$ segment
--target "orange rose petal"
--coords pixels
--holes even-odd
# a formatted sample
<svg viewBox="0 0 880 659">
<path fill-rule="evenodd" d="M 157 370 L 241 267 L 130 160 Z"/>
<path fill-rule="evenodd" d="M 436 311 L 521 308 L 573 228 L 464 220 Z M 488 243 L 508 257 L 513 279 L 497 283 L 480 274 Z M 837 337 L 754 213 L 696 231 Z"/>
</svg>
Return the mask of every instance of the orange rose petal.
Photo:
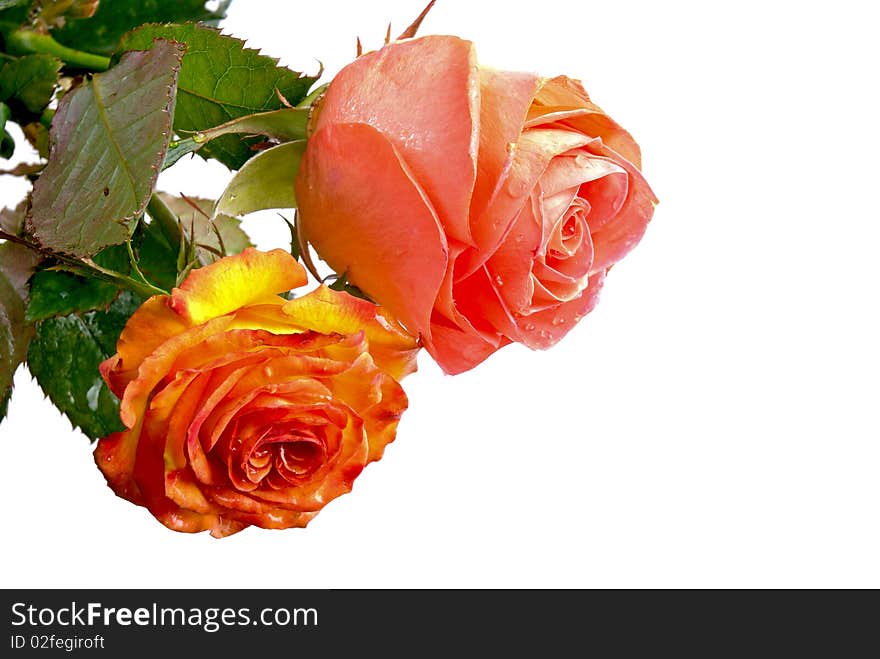
<svg viewBox="0 0 880 659">
<path fill-rule="evenodd" d="M 178 355 L 186 349 L 199 344 L 209 337 L 223 331 L 233 319 L 226 317 L 212 320 L 207 323 L 188 330 L 165 341 L 157 348 L 139 365 L 137 378 L 131 382 L 125 390 L 120 405 L 120 418 L 127 427 L 132 428 L 143 414 L 152 391 L 167 374 Z"/>
<path fill-rule="evenodd" d="M 326 452 L 323 464 L 306 478 L 298 482 L 291 483 L 278 479 L 269 479 L 268 487 L 263 487 L 252 494 L 257 498 L 293 510 L 309 511 L 317 510 L 328 501 L 351 489 L 352 482 L 365 465 L 368 449 L 362 421 L 354 412 L 339 401 L 324 402 L 321 407 L 328 418 L 335 417 L 332 426 L 327 426 L 322 433 Z"/>
<path fill-rule="evenodd" d="M 581 82 L 564 76 L 545 80 L 536 96 L 524 128 L 532 128 L 557 122 L 570 127 L 592 137 L 597 137 L 637 168 L 641 168 L 641 157 L 640 148 L 630 134 L 612 119 L 597 105 L 591 101 Z"/>
<path fill-rule="evenodd" d="M 595 308 L 604 282 L 605 272 L 600 272 L 590 277 L 588 285 L 578 298 L 562 304 L 557 307 L 539 311 L 517 319 L 518 324 L 521 331 L 519 340 L 529 348 L 541 350 L 546 349 L 554 345 L 559 341 L 586 315 Z"/>
<path fill-rule="evenodd" d="M 215 538 L 221 538 L 228 537 L 252 525 L 251 523 L 240 520 L 232 519 L 224 515 L 219 516 L 217 522 L 210 532 L 211 536 Z M 306 525 L 303 522 L 302 526 Z"/>
<path fill-rule="evenodd" d="M 368 124 L 387 137 L 423 187 L 447 233 L 464 243 L 471 243 L 468 210 L 476 176 L 476 160 L 478 147 L 480 77 L 473 43 L 451 36 L 427 36 L 422 38 L 395 42 L 377 51 L 364 55 L 342 69 L 332 82 L 321 103 L 315 133 L 326 127 L 341 124 Z M 356 159 L 368 179 L 379 179 L 386 165 L 372 160 L 369 149 L 346 154 Z M 400 229 L 406 225 L 402 221 L 391 224 Z M 319 150 L 310 143 L 309 150 Z M 297 200 L 303 201 L 297 190 Z"/>
<path fill-rule="evenodd" d="M 231 534 L 228 529 L 235 528 L 235 532 L 242 530 L 243 526 L 230 527 L 224 524 L 221 518 L 217 515 L 212 514 L 206 515 L 181 508 L 168 499 L 160 505 L 147 506 L 150 511 L 158 521 L 171 530 L 184 533 L 197 533 L 209 530 L 216 537 L 224 537 Z M 222 532 L 223 536 L 216 536 L 215 531 Z"/>
<path fill-rule="evenodd" d="M 542 299 L 546 302 L 551 299 L 555 303 L 568 301 L 578 296 L 580 292 L 588 283 L 588 274 L 576 263 L 572 269 L 576 272 L 566 274 L 543 263 L 537 262 L 533 264 L 533 276 L 536 282 L 532 305 L 534 307 L 538 305 Z M 584 261 L 588 266 L 591 260 L 585 257 Z M 567 262 L 564 262 L 559 268 L 564 269 Z M 574 258 L 569 261 L 580 261 Z M 550 297 L 541 298 L 545 294 Z"/>
<path fill-rule="evenodd" d="M 290 509 L 306 512 L 318 511 L 330 501 L 352 490 L 354 481 L 359 476 L 367 462 L 369 447 L 366 440 L 362 422 L 355 417 L 351 419 L 351 425 L 343 431 L 347 436 L 342 442 L 340 450 L 337 454 L 328 456 L 328 460 L 324 467 L 318 471 L 305 483 L 282 489 L 273 489 L 263 488 L 252 494 L 261 500 Z"/>
<path fill-rule="evenodd" d="M 522 207 L 526 204 L 554 156 L 588 145 L 593 139 L 572 131 L 542 128 L 524 132 L 517 143 L 511 163 L 497 187 L 485 211 L 474 223 L 474 234 L 480 236 L 480 249 L 467 252 L 462 256 L 462 262 L 456 266 L 456 279 L 463 279 L 474 273 L 501 244 L 508 241 L 508 233 Z"/>
<path fill-rule="evenodd" d="M 400 384 L 383 372 L 377 370 L 369 354 L 363 354 L 349 369 L 335 378 L 327 385 L 332 389 L 334 397 L 344 402 L 350 407 L 358 411 L 365 424 L 369 446 L 368 462 L 380 459 L 386 445 L 394 440 L 397 424 L 408 405 L 408 400 Z"/>
<path fill-rule="evenodd" d="M 408 399 L 401 385 L 390 377 L 383 375 L 380 380 L 381 394 L 381 400 L 373 406 L 365 410 L 361 414 L 364 421 L 369 448 L 367 458 L 367 462 L 377 461 L 382 458 L 386 447 L 396 438 L 396 433 L 399 422 L 408 406 Z"/>
<path fill-rule="evenodd" d="M 171 367 L 172 371 L 195 369 L 205 371 L 217 369 L 242 360 L 248 363 L 264 360 L 273 354 L 280 354 L 270 348 L 277 347 L 281 350 L 288 346 L 298 346 L 306 341 L 302 334 L 290 335 L 277 335 L 272 333 L 254 329 L 242 330 L 232 329 L 237 324 L 232 319 L 223 332 L 206 337 L 204 341 L 181 351 Z M 258 355 L 259 349 L 267 349 L 266 354 Z M 339 339 L 330 339 L 333 343 Z"/>
<path fill-rule="evenodd" d="M 472 250 L 458 243 L 450 245 L 450 264 L 437 298 L 432 319 L 432 335 L 430 339 L 423 339 L 424 347 L 447 374 L 459 373 L 471 368 L 497 350 L 501 344 L 501 337 L 496 328 L 479 322 L 485 317 L 479 309 L 482 292 L 474 291 L 467 296 L 461 297 L 458 283 L 456 282 L 459 265 Z M 439 339 L 433 336 L 434 330 L 441 333 Z"/>
<path fill-rule="evenodd" d="M 163 343 L 188 329 L 189 325 L 168 307 L 168 296 L 154 296 L 146 301 L 128 320 L 117 343 L 117 354 L 103 363 L 100 368 L 101 373 L 113 393 L 121 398 L 127 385 L 136 378 L 140 364 Z"/>
<path fill-rule="evenodd" d="M 296 181 L 296 195 L 299 203 L 301 232 L 335 271 L 347 274 L 349 279 L 373 298 L 382 300 L 384 306 L 402 322 L 412 334 L 429 334 L 431 309 L 446 268 L 447 242 L 433 208 L 390 142 L 374 128 L 363 124 L 351 125 L 327 125 L 312 136 Z M 444 163 L 442 169 L 451 170 L 451 163 Z"/>
<path fill-rule="evenodd" d="M 183 509 L 206 515 L 219 514 L 221 511 L 207 500 L 201 490 L 199 484 L 194 480 L 191 472 L 185 469 L 170 471 L 165 472 L 165 493 L 168 498 Z"/>
<path fill-rule="evenodd" d="M 544 244 L 537 255 L 545 255 L 548 246 L 547 243 L 555 229 L 557 224 L 571 206 L 577 196 L 578 186 L 560 191 L 554 194 L 549 192 L 544 186 L 542 180 L 542 185 L 540 202 L 543 221 Z"/>
<path fill-rule="evenodd" d="M 284 305 L 283 310 L 291 322 L 303 328 L 327 334 L 334 333 L 346 335 L 354 335 L 364 331 L 376 364 L 383 370 L 398 380 L 415 371 L 418 348 L 417 341 L 392 319 L 384 314 L 383 310 L 372 303 L 342 292 L 338 292 L 321 285 L 305 296 L 291 300 Z"/>
<path fill-rule="evenodd" d="M 177 372 L 172 380 L 156 395 L 151 400 L 148 412 L 152 424 L 160 424 L 163 428 L 163 445 L 159 451 L 164 457 L 165 469 L 179 469 L 186 466 L 185 454 L 182 448 L 188 422 L 192 414 L 197 410 L 207 383 L 207 378 L 200 378 L 198 372 Z"/>
<path fill-rule="evenodd" d="M 611 187 L 616 191 L 622 188 L 621 203 L 626 190 L 627 171 L 609 158 L 600 157 L 589 154 L 586 149 L 577 149 L 557 156 L 549 163 L 541 179 L 542 189 L 545 195 L 552 195 L 572 189 L 576 189 L 583 184 L 593 182 L 600 184 L 611 182 Z M 590 195 L 583 195 L 588 201 L 592 201 Z M 623 182 L 622 187 L 619 181 Z"/>
<path fill-rule="evenodd" d="M 105 477 L 109 486 L 114 492 L 118 496 L 139 505 L 143 505 L 143 496 L 138 485 L 133 480 L 132 476 L 138 440 L 140 435 L 140 426 L 131 430 L 114 433 L 98 441 L 93 456 L 98 467 Z"/>
<path fill-rule="evenodd" d="M 301 332 L 302 328 L 298 325 L 291 322 L 291 318 L 281 310 L 288 300 L 278 297 L 269 304 L 251 305 L 240 309 L 235 312 L 235 318 L 229 329 L 241 329 L 266 331 L 277 335 L 281 335 Z"/>
<path fill-rule="evenodd" d="M 497 236 L 485 234 L 486 225 L 476 222 L 488 205 L 494 191 L 509 166 L 513 156 L 511 145 L 518 141 L 533 98 L 542 81 L 536 74 L 505 71 L 482 67 L 480 71 L 480 143 L 477 176 L 470 211 L 473 237 L 478 246 L 497 243 Z"/>
<path fill-rule="evenodd" d="M 657 199 L 647 182 L 636 168 L 626 161 L 619 161 L 620 165 L 626 169 L 629 175 L 627 193 L 619 210 L 596 231 L 591 232 L 595 253 L 592 273 L 605 270 L 628 254 L 642 238 L 653 215 Z M 598 155 L 613 158 L 614 154 L 601 144 L 593 143 L 587 148 Z"/>
<path fill-rule="evenodd" d="M 186 441 L 187 453 L 191 464 L 200 480 L 208 481 L 210 469 L 203 463 L 207 460 L 204 451 L 210 451 L 213 447 L 232 415 L 228 415 L 223 403 L 231 391 L 250 370 L 251 364 L 241 365 L 234 363 L 227 368 L 211 374 L 208 388 L 209 394 L 200 404 L 197 412 L 191 419 L 187 429 Z M 215 420 L 209 425 L 212 433 L 204 441 L 204 450 L 200 441 L 203 426 L 212 417 L 226 420 L 221 422 Z"/>
<path fill-rule="evenodd" d="M 485 265 L 465 280 L 458 283 L 457 288 L 462 299 L 466 301 L 462 306 L 464 313 L 471 314 L 479 312 L 484 320 L 500 333 L 499 347 L 521 340 L 521 332 L 516 320 L 500 294 L 496 280 Z"/>
<path fill-rule="evenodd" d="M 329 399 L 331 393 L 315 379 L 294 375 L 291 381 L 278 383 L 262 381 L 266 371 L 243 369 L 243 373 L 236 376 L 235 385 L 228 389 L 224 387 L 223 393 L 216 398 L 223 400 L 215 402 L 213 397 L 206 401 L 205 407 L 211 409 L 200 413 L 191 426 L 189 442 L 197 443 L 202 423 L 210 416 L 210 434 L 201 438 L 207 450 L 213 449 L 231 420 L 260 395 L 265 393 L 278 394 L 283 396 L 295 394 L 297 402 L 314 402 Z M 289 406 L 289 399 L 279 402 Z"/>
<path fill-rule="evenodd" d="M 480 335 L 463 329 L 441 315 L 435 315 L 432 328 L 432 342 L 425 347 L 446 374 L 453 375 L 465 372 L 480 363 L 509 342 L 499 335 L 496 342 L 488 341 Z"/>
<path fill-rule="evenodd" d="M 333 378 L 328 380 L 326 384 L 334 396 L 353 409 L 358 410 L 364 409 L 376 404 L 381 400 L 381 377 L 385 374 L 376 368 L 369 354 L 363 353 L 349 367 Z"/>
<path fill-rule="evenodd" d="M 304 528 L 318 512 L 304 512 L 287 510 L 273 504 L 261 502 L 245 494 L 230 489 L 218 488 L 211 488 L 205 492 L 210 501 L 226 508 L 225 517 L 262 528 L 271 529 Z"/>
<path fill-rule="evenodd" d="M 170 306 L 174 311 L 194 325 L 200 324 L 231 312 L 241 307 L 271 299 L 281 293 L 304 285 L 308 282 L 305 270 L 286 250 L 276 249 L 266 253 L 250 247 L 239 254 L 225 258 L 210 265 L 193 270 L 182 285 L 172 291 Z"/>
<path fill-rule="evenodd" d="M 531 277 L 534 255 L 542 244 L 543 224 L 539 199 L 533 196 L 531 200 L 523 206 L 507 238 L 486 263 L 486 268 L 492 279 L 493 286 L 514 314 L 526 312 L 530 308 L 533 292 Z"/>
<path fill-rule="evenodd" d="M 111 391 L 117 398 L 121 398 L 127 385 L 137 376 L 137 369 L 124 370 L 121 366 L 121 358 L 117 353 L 99 364 L 99 372 Z"/>
<path fill-rule="evenodd" d="M 166 438 L 168 410 L 160 406 L 148 411 L 144 416 L 143 422 L 144 428 L 137 446 L 136 459 L 132 474 L 144 496 L 140 504 L 146 507 L 159 521 L 173 530 L 192 533 L 212 529 L 218 524 L 218 517 L 209 510 L 208 514 L 182 507 L 166 496 L 163 457 L 164 445 Z"/>
</svg>

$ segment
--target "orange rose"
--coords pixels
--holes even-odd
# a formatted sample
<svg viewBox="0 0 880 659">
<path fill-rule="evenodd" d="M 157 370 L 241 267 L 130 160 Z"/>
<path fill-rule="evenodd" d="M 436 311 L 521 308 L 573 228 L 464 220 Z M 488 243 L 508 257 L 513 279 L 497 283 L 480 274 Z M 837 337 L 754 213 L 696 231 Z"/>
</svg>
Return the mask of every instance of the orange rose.
<svg viewBox="0 0 880 659">
<path fill-rule="evenodd" d="M 558 342 L 595 304 L 607 270 L 639 243 L 657 201 L 640 173 L 640 150 L 629 134 L 590 100 L 580 83 L 565 77 L 546 79 L 533 74 L 502 71 L 478 66 L 473 44 L 452 36 L 430 36 L 396 42 L 358 59 L 336 75 L 320 105 L 296 184 L 302 233 L 326 262 L 397 316 L 449 374 L 468 370 L 505 345 L 515 341 L 540 350 Z"/>
<path fill-rule="evenodd" d="M 381 457 L 408 402 L 398 380 L 415 370 L 416 342 L 373 304 L 323 287 L 289 302 L 277 294 L 306 284 L 305 270 L 286 252 L 249 250 L 195 271 L 169 296 L 152 297 L 130 318 L 117 344 L 117 354 L 103 364 L 100 372 L 121 401 L 121 418 L 128 429 L 98 441 L 94 459 L 116 494 L 146 508 L 169 529 L 186 532 L 208 531 L 221 538 L 251 525 L 267 528 L 304 527 L 328 501 L 349 491 L 365 465 Z"/>
</svg>

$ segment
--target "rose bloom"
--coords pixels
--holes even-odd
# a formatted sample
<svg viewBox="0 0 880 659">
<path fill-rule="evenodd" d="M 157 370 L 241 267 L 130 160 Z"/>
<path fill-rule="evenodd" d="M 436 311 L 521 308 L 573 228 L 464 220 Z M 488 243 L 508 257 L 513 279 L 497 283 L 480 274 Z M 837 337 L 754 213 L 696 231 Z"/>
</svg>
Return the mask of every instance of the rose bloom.
<svg viewBox="0 0 880 659">
<path fill-rule="evenodd" d="M 468 370 L 511 341 L 540 350 L 554 345 L 595 305 L 607 271 L 639 242 L 653 213 L 656 199 L 640 172 L 640 150 L 632 137 L 589 99 L 580 82 L 565 77 L 543 78 L 534 74 L 496 70 L 478 65 L 473 43 L 451 36 L 429 36 L 394 42 L 351 63 L 335 77 L 312 118 L 312 134 L 295 184 L 303 236 L 327 263 L 398 317 L 449 374 Z"/>
<path fill-rule="evenodd" d="M 192 272 L 170 296 L 151 297 L 129 320 L 117 344 L 118 353 L 102 364 L 101 372 L 113 392 L 121 399 L 121 418 L 128 429 L 99 440 L 95 452 L 96 463 L 117 495 L 146 508 L 169 529 L 186 532 L 209 530 L 216 537 L 228 536 L 250 525 L 273 529 L 305 526 L 330 500 L 351 490 L 353 482 L 369 462 L 380 459 L 408 402 L 398 380 L 415 370 L 416 341 L 372 303 L 322 287 L 290 302 L 277 294 L 307 284 L 306 273 L 288 252 L 248 250 Z"/>
</svg>

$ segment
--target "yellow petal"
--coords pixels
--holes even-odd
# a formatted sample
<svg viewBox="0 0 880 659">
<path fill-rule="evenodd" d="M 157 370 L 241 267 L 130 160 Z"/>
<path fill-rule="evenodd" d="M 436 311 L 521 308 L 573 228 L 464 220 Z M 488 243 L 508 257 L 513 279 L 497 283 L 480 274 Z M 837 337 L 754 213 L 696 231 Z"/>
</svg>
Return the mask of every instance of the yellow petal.
<svg viewBox="0 0 880 659">
<path fill-rule="evenodd" d="M 233 311 L 247 305 L 271 302 L 278 294 L 307 284 L 307 276 L 303 267 L 287 252 L 280 249 L 264 252 L 250 248 L 237 255 L 228 257 L 208 266 L 193 270 L 181 286 L 172 291 L 170 307 L 194 326 Z"/>
<path fill-rule="evenodd" d="M 378 367 L 397 380 L 415 371 L 418 348 L 416 339 L 404 331 L 401 325 L 379 306 L 344 292 L 333 291 L 324 285 L 304 296 L 287 302 L 282 309 L 292 322 L 305 330 L 312 330 L 324 334 L 354 335 L 363 330 L 369 344 L 369 351 Z"/>
</svg>

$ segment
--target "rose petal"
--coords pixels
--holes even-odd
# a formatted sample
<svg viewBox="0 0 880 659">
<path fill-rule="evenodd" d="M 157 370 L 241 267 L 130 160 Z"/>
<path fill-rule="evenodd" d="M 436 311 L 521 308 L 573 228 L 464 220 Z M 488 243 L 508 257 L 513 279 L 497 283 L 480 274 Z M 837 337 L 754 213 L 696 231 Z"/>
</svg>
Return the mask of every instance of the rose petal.
<svg viewBox="0 0 880 659">
<path fill-rule="evenodd" d="M 475 365 L 490 355 L 500 347 L 501 338 L 497 329 L 482 321 L 483 317 L 479 310 L 480 292 L 470 291 L 463 295 L 456 276 L 459 265 L 465 261 L 459 257 L 469 253 L 471 249 L 459 243 L 450 243 L 450 260 L 445 277 L 437 298 L 432 319 L 432 338 L 423 340 L 423 345 L 447 374 L 461 372 Z M 436 341 L 433 336 L 434 329 L 443 335 Z"/>
<path fill-rule="evenodd" d="M 631 135 L 612 119 L 597 105 L 591 101 L 581 82 L 564 76 L 545 80 L 537 95 L 524 128 L 532 128 L 558 122 L 592 137 L 598 137 L 609 147 L 637 168 L 641 168 L 641 155 L 639 147 Z"/>
<path fill-rule="evenodd" d="M 494 287 L 509 309 L 515 314 L 523 314 L 529 310 L 534 292 L 531 279 L 533 259 L 543 240 L 543 223 L 539 199 L 535 194 L 522 208 L 507 238 L 486 263 L 486 269 L 492 280 Z"/>
<path fill-rule="evenodd" d="M 338 124 L 367 123 L 390 140 L 431 201 L 447 234 L 465 243 L 471 243 L 468 209 L 476 175 L 476 160 L 478 145 L 480 79 L 473 43 L 455 37 L 432 35 L 412 40 L 399 41 L 361 57 L 341 70 L 333 80 L 321 103 L 315 131 Z M 368 178 L 376 177 L 384 168 L 382 163 L 366 159 L 360 164 Z M 362 156 L 371 155 L 368 151 L 355 153 Z"/>
<path fill-rule="evenodd" d="M 652 217 L 657 200 L 653 192 L 639 170 L 625 160 L 617 160 L 618 164 L 628 171 L 629 177 L 626 196 L 619 209 L 610 219 L 606 219 L 598 230 L 591 232 L 595 252 L 592 273 L 605 270 L 628 254 L 642 238 Z M 593 143 L 586 148 L 597 155 L 614 158 L 614 153 L 600 143 Z M 605 184 L 611 184 L 620 180 L 615 177 L 609 177 Z M 596 191 L 590 190 L 584 193 L 589 194 Z"/>
<path fill-rule="evenodd" d="M 533 98 L 541 82 L 536 74 L 495 70 L 487 67 L 480 67 L 480 140 L 477 175 L 470 211 L 472 233 L 477 246 L 484 249 L 497 243 L 500 237 L 491 233 L 499 227 L 485 223 L 477 223 L 488 205 L 495 189 L 509 167 L 513 157 L 513 147 L 518 141 Z"/>
<path fill-rule="evenodd" d="M 542 188 L 545 195 L 552 195 L 572 189 L 576 189 L 583 184 L 593 182 L 606 183 L 605 179 L 613 179 L 615 191 L 621 187 L 620 203 L 625 195 L 627 174 L 626 170 L 611 159 L 592 155 L 586 149 L 576 149 L 555 157 L 548 165 L 541 179 Z M 590 195 L 584 195 L 586 199 L 592 203 Z M 617 181 L 623 180 L 622 187 Z"/>
<path fill-rule="evenodd" d="M 580 296 L 555 308 L 546 309 L 516 319 L 521 331 L 519 340 L 530 348 L 541 350 L 549 348 L 557 343 L 586 315 L 593 310 L 598 302 L 605 275 L 604 271 L 590 277 L 589 283 Z"/>
<path fill-rule="evenodd" d="M 508 234 L 521 209 L 533 194 L 537 185 L 553 158 L 558 155 L 588 145 L 593 139 L 576 132 L 551 128 L 527 130 L 520 137 L 516 145 L 510 166 L 496 188 L 486 210 L 474 225 L 474 234 L 480 236 L 481 249 L 464 253 L 456 269 L 456 279 L 467 278 L 480 267 L 502 243 L 508 241 Z M 494 241 L 488 241 L 488 237 L 495 237 Z"/>
<path fill-rule="evenodd" d="M 221 317 L 188 330 L 167 340 L 152 352 L 140 365 L 137 376 L 125 389 L 120 405 L 120 414 L 122 422 L 129 428 L 133 428 L 144 412 L 152 391 L 167 374 L 178 355 L 186 349 L 199 344 L 209 337 L 223 331 L 231 321 L 231 317 Z"/>
<path fill-rule="evenodd" d="M 426 348 L 446 374 L 453 375 L 465 372 L 482 362 L 499 349 L 508 343 L 500 334 L 496 334 L 496 341 L 487 341 L 483 335 L 476 333 L 472 330 L 464 329 L 443 316 L 435 315 L 432 328 L 432 342 Z"/>
<path fill-rule="evenodd" d="M 212 264 L 192 271 L 180 287 L 173 290 L 170 303 L 171 308 L 192 324 L 196 325 L 226 314 L 246 305 L 270 301 L 279 294 L 304 285 L 308 282 L 304 268 L 285 250 L 277 249 L 266 252 L 247 247 L 242 253 L 222 259 Z"/>
<path fill-rule="evenodd" d="M 111 390 L 117 397 L 121 398 L 128 384 L 136 378 L 140 364 L 163 343 L 188 329 L 189 324 L 168 307 L 168 296 L 155 296 L 147 300 L 128 320 L 117 343 L 117 354 L 101 364 L 100 371 Z"/>
<path fill-rule="evenodd" d="M 346 370 L 327 384 L 332 391 L 335 398 L 344 402 L 357 412 L 364 421 L 369 445 L 368 463 L 380 459 L 387 444 L 394 440 L 398 423 L 408 404 L 408 400 L 401 385 L 383 372 L 376 369 L 369 354 L 363 354 Z"/>
<path fill-rule="evenodd" d="M 260 501 L 246 494 L 229 489 L 221 488 L 210 488 L 205 495 L 212 501 L 226 509 L 225 515 L 231 518 L 246 524 L 268 529 L 304 528 L 316 515 L 318 511 L 306 512 L 288 510 L 274 503 Z"/>
<path fill-rule="evenodd" d="M 397 380 L 415 371 L 417 366 L 416 360 L 419 347 L 414 337 L 410 335 L 380 308 L 370 302 L 355 297 L 346 293 L 334 291 L 325 286 L 321 286 L 304 296 L 294 299 L 284 304 L 283 311 L 293 323 L 303 328 L 326 334 L 354 335 L 364 330 L 374 362 L 384 371 Z"/>
<path fill-rule="evenodd" d="M 372 127 L 362 124 L 352 125 L 327 125 L 312 136 L 296 182 L 302 236 L 313 244 L 324 260 L 339 273 L 346 273 L 349 279 L 403 322 L 411 334 L 429 334 L 431 309 L 446 268 L 447 242 L 433 208 L 390 142 Z"/>
<path fill-rule="evenodd" d="M 114 433 L 98 441 L 93 456 L 98 467 L 105 477 L 109 486 L 116 495 L 139 505 L 143 505 L 144 498 L 139 487 L 132 478 L 136 450 L 141 428 L 138 426 L 130 430 Z"/>
</svg>

